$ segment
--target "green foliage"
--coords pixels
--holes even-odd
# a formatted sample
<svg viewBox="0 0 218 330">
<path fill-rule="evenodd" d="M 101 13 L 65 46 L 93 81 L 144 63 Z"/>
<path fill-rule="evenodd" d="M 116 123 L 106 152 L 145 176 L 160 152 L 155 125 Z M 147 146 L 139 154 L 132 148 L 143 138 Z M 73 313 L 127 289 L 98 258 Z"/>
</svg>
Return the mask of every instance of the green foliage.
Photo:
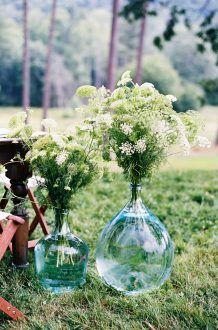
<svg viewBox="0 0 218 330">
<path fill-rule="evenodd" d="M 201 86 L 202 86 L 205 92 L 206 100 L 207 103 L 213 105 L 218 105 L 218 78 L 216 79 L 212 79 L 204 80 L 201 82 Z"/>
<path fill-rule="evenodd" d="M 70 214 L 70 224 L 75 234 L 83 238 L 89 245 L 90 253 L 87 282 L 83 289 L 67 294 L 55 296 L 42 290 L 35 275 L 33 264 L 33 251 L 29 252 L 30 268 L 20 271 L 11 266 L 11 256 L 9 251 L 0 264 L 0 278 L 1 296 L 7 299 L 25 313 L 28 318 L 17 322 L 11 322 L 1 314 L 0 318 L 1 330 L 14 330 L 21 329 L 25 330 L 46 329 L 52 330 L 67 329 L 85 329 L 108 330 L 122 329 L 129 330 L 143 330 L 148 328 L 176 330 L 207 329 L 217 329 L 217 272 L 216 261 L 217 253 L 215 231 L 218 221 L 218 188 L 217 181 L 218 173 L 213 171 L 172 172 L 163 172 L 150 183 L 144 182 L 143 197 L 145 203 L 161 220 L 167 228 L 173 240 L 175 248 L 175 258 L 172 275 L 162 287 L 156 291 L 136 297 L 127 297 L 105 286 L 96 273 L 95 264 L 95 250 L 98 237 L 101 231 L 116 212 L 123 207 L 128 198 L 128 185 L 124 181 L 121 175 L 114 175 L 114 183 L 103 180 L 91 185 L 77 196 L 72 206 L 74 211 Z M 46 213 L 47 219 L 50 219 L 50 213 Z M 36 238 L 43 234 L 38 231 Z"/>
<path fill-rule="evenodd" d="M 187 110 L 188 109 L 198 110 L 202 105 L 204 101 L 204 94 L 202 90 L 197 85 L 189 83 L 186 83 L 183 88 L 182 91 L 182 92 L 179 96 L 177 101 L 174 105 L 174 109 L 178 112 L 183 112 Z"/>
<path fill-rule="evenodd" d="M 159 90 L 162 94 L 172 94 L 179 98 L 182 88 L 181 78 L 170 62 L 165 56 L 161 55 L 149 55 L 144 57 L 143 62 L 142 78 L 142 82 L 148 81 L 154 84 L 155 88 Z"/>
</svg>

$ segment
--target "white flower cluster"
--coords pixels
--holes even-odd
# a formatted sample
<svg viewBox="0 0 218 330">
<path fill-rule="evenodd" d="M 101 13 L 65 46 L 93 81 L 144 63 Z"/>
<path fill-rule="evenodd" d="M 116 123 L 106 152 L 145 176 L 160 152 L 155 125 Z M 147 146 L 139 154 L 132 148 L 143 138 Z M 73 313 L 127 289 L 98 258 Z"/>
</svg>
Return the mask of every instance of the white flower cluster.
<svg viewBox="0 0 218 330">
<path fill-rule="evenodd" d="M 157 135 L 162 137 L 166 135 L 169 129 L 169 124 L 164 120 L 160 120 L 159 122 L 158 120 L 154 127 L 154 133 L 158 134 Z"/>
<path fill-rule="evenodd" d="M 130 71 L 126 71 L 126 73 L 125 71 L 121 77 L 121 80 L 118 81 L 117 86 L 123 86 L 130 82 L 132 82 L 132 79 L 130 75 L 131 72 Z"/>
<path fill-rule="evenodd" d="M 130 124 L 124 123 L 120 125 L 121 130 L 125 135 L 129 135 L 131 134 L 133 130 L 133 126 Z"/>
<path fill-rule="evenodd" d="M 154 89 L 154 85 L 152 83 L 147 82 L 143 83 L 140 87 L 142 89 L 148 89 L 153 90 Z"/>
<path fill-rule="evenodd" d="M 98 114 L 96 117 L 96 124 L 98 125 L 102 125 L 102 124 L 109 128 L 112 126 L 112 122 L 113 120 L 111 115 L 109 114 Z"/>
<path fill-rule="evenodd" d="M 42 126 L 47 130 L 56 130 L 58 126 L 55 120 L 54 120 L 50 118 L 46 118 L 48 119 L 43 119 L 41 123 Z"/>
<path fill-rule="evenodd" d="M 66 161 L 68 157 L 68 153 L 66 151 L 62 151 L 56 158 L 56 163 L 59 165 L 61 165 Z"/>
<path fill-rule="evenodd" d="M 132 155 L 136 152 L 141 154 L 142 153 L 146 150 L 146 141 L 143 139 L 139 139 L 136 143 L 135 145 L 128 142 L 122 143 L 119 149 L 120 149 L 122 154 L 124 154 L 128 156 Z"/>
<path fill-rule="evenodd" d="M 211 141 L 207 140 L 209 139 L 203 136 L 197 136 L 197 140 L 196 142 L 199 147 L 206 148 L 210 148 L 211 146 Z"/>
<path fill-rule="evenodd" d="M 177 126 L 179 133 L 179 143 L 183 151 L 184 155 L 189 155 L 191 147 L 189 142 L 187 138 L 187 133 L 186 128 L 182 121 L 178 116 L 174 116 L 174 118 L 177 124 Z"/>
<path fill-rule="evenodd" d="M 134 145 L 128 142 L 124 142 L 126 143 L 122 143 L 119 149 L 121 150 L 121 153 L 126 155 L 129 156 L 133 154 L 134 154 L 135 150 Z"/>
<path fill-rule="evenodd" d="M 135 150 L 139 153 L 143 153 L 146 149 L 146 141 L 143 139 L 139 139 L 141 140 L 138 140 L 135 146 Z"/>
<path fill-rule="evenodd" d="M 173 102 L 177 101 L 177 98 L 173 95 L 169 95 L 171 94 L 167 95 L 166 94 L 166 98 L 171 102 Z"/>
</svg>

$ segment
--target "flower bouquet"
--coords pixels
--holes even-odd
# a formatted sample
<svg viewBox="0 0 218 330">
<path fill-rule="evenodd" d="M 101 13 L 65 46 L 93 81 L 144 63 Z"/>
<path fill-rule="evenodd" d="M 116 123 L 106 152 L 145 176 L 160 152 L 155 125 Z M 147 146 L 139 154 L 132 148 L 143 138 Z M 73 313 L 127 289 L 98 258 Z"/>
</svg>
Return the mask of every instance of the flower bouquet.
<svg viewBox="0 0 218 330">
<path fill-rule="evenodd" d="M 29 162 L 35 175 L 43 178 L 38 184 L 38 189 L 41 193 L 45 191 L 43 203 L 51 207 L 54 211 L 55 227 L 52 233 L 39 241 L 35 249 L 35 257 L 36 271 L 42 285 L 53 292 L 57 293 L 71 290 L 85 283 L 87 262 L 88 260 L 88 248 L 86 243 L 71 233 L 69 229 L 67 221 L 72 197 L 80 188 L 84 187 L 100 175 L 99 161 L 100 157 L 99 152 L 100 146 L 98 136 L 93 125 L 86 125 L 70 128 L 63 133 L 58 132 L 56 122 L 51 119 L 46 119 L 41 122 L 47 132 L 41 133 L 34 132 L 30 125 L 25 125 L 25 113 L 20 113 L 11 118 L 9 125 L 10 129 L 10 137 L 15 138 L 20 138 L 28 149 L 25 160 Z"/>
<path fill-rule="evenodd" d="M 128 70 L 122 76 L 117 87 L 112 93 L 103 87 L 97 90 L 88 86 L 80 87 L 76 93 L 80 96 L 88 96 L 88 104 L 84 107 L 94 114 L 94 118 L 89 119 L 91 124 L 94 120 L 104 139 L 104 154 L 110 159 L 111 152 L 115 155 L 118 165 L 122 168 L 125 175 L 131 183 L 131 199 L 118 214 L 109 223 L 103 231 L 100 237 L 96 252 L 98 272 L 107 284 L 129 295 L 137 294 L 157 288 L 168 278 L 171 271 L 173 258 L 173 244 L 166 229 L 152 212 L 143 204 L 140 196 L 142 178 L 149 178 L 171 154 L 182 152 L 188 156 L 191 147 L 197 145 L 209 147 L 210 143 L 207 139 L 198 135 L 203 124 L 197 112 L 189 111 L 182 113 L 176 113 L 173 108 L 173 103 L 177 99 L 171 95 L 164 95 L 158 92 L 151 83 L 145 83 L 141 85 L 134 84 Z"/>
</svg>

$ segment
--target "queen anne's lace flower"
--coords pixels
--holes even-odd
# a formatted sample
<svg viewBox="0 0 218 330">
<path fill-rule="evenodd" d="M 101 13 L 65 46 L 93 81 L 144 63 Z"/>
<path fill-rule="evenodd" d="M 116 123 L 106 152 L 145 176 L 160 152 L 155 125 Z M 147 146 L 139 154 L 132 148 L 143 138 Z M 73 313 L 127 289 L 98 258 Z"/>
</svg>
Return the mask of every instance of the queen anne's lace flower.
<svg viewBox="0 0 218 330">
<path fill-rule="evenodd" d="M 209 141 L 207 137 L 201 136 L 197 136 L 196 142 L 199 147 L 206 148 L 210 148 L 211 146 L 211 141 Z"/>
<path fill-rule="evenodd" d="M 57 129 L 57 125 L 56 121 L 50 118 L 46 118 L 48 119 L 43 119 L 41 123 L 42 126 L 47 130 L 55 130 Z"/>
<path fill-rule="evenodd" d="M 170 101 L 173 102 L 177 101 L 177 98 L 173 95 L 169 95 L 171 94 L 167 95 L 166 94 L 166 98 Z"/>
<path fill-rule="evenodd" d="M 169 124 L 164 120 L 159 120 L 161 121 L 156 121 L 158 122 L 154 125 L 154 129 L 153 129 L 156 134 L 161 137 L 165 136 L 167 133 L 169 129 Z"/>
<path fill-rule="evenodd" d="M 25 124 L 25 119 L 26 121 L 27 116 L 26 112 L 22 111 L 20 112 L 19 112 L 10 118 L 9 123 L 8 125 L 10 129 L 13 129 L 18 128 L 23 125 Z"/>
<path fill-rule="evenodd" d="M 143 89 L 145 88 L 148 89 L 152 89 L 153 90 L 154 89 L 154 85 L 151 83 L 146 82 L 144 83 L 139 87 Z"/>
<path fill-rule="evenodd" d="M 65 146 L 65 143 L 62 137 L 58 134 L 52 133 L 51 136 L 53 140 L 58 146 L 62 148 L 63 147 Z"/>
<path fill-rule="evenodd" d="M 133 130 L 133 126 L 130 124 L 124 123 L 120 125 L 121 130 L 125 135 L 129 135 L 131 134 Z"/>
<path fill-rule="evenodd" d="M 112 126 L 112 120 L 113 122 L 111 115 L 109 114 L 100 114 L 96 116 L 96 124 L 98 125 L 102 125 L 102 124 L 109 128 Z"/>
<path fill-rule="evenodd" d="M 133 154 L 134 154 L 135 150 L 134 146 L 130 143 L 129 142 L 125 142 L 124 144 L 123 142 L 119 148 L 121 151 L 121 153 L 126 155 L 129 156 Z"/>
<path fill-rule="evenodd" d="M 68 157 L 68 153 L 66 151 L 62 151 L 56 158 L 56 163 L 59 165 L 61 165 L 66 161 Z"/>
<path fill-rule="evenodd" d="M 132 79 L 130 75 L 131 72 L 130 71 L 126 71 L 126 73 L 125 71 L 121 77 L 121 79 L 122 80 L 118 81 L 117 86 L 123 86 L 130 82 L 132 82 Z"/>
<path fill-rule="evenodd" d="M 139 153 L 143 153 L 146 149 L 146 143 L 145 139 L 141 139 L 137 141 L 135 145 L 135 150 Z"/>
</svg>

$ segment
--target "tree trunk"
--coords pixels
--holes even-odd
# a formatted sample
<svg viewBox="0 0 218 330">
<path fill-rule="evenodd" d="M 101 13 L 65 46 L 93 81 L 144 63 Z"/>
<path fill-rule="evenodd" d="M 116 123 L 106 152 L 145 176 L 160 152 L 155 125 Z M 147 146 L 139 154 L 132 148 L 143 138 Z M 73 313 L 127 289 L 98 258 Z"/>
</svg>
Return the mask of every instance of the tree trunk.
<svg viewBox="0 0 218 330">
<path fill-rule="evenodd" d="M 218 146 L 218 129 L 217 132 L 215 142 L 215 146 Z"/>
<path fill-rule="evenodd" d="M 135 82 L 139 84 L 141 83 L 142 69 L 142 63 L 144 48 L 145 32 L 147 13 L 146 15 L 147 6 L 147 2 L 145 2 L 144 7 L 144 16 L 141 20 L 140 28 L 139 43 L 137 54 L 136 73 Z"/>
<path fill-rule="evenodd" d="M 45 75 L 44 85 L 43 100 L 43 119 L 47 118 L 48 116 L 48 111 L 50 104 L 51 85 L 50 82 L 51 63 L 51 59 L 53 46 L 54 32 L 55 24 L 56 10 L 57 0 L 53 0 L 52 5 L 52 11 L 51 16 L 49 33 L 48 42 L 47 56 L 46 60 Z"/>
<path fill-rule="evenodd" d="M 29 113 L 28 109 L 30 104 L 30 68 L 29 47 L 29 37 L 28 16 L 28 10 L 29 12 L 28 5 L 28 0 L 23 0 L 23 88 L 22 103 L 23 109 L 27 114 L 26 124 L 29 120 Z"/>
<path fill-rule="evenodd" d="M 119 18 L 118 13 L 120 4 L 120 0 L 113 0 L 112 20 L 111 32 L 110 45 L 109 53 L 108 66 L 108 71 L 107 88 L 111 90 L 111 91 L 114 90 L 116 77 L 115 76 L 116 72 L 117 60 L 117 56 L 118 36 L 118 24 Z"/>
</svg>

